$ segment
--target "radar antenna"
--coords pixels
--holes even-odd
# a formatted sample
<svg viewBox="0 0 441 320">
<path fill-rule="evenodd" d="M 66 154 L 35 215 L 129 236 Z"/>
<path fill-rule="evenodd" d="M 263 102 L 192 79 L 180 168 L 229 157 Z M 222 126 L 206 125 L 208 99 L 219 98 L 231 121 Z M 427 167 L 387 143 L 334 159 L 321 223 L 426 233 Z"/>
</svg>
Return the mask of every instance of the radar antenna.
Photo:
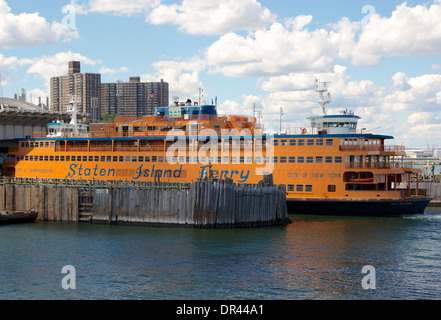
<svg viewBox="0 0 441 320">
<path fill-rule="evenodd" d="M 331 82 L 320 82 L 319 79 L 315 79 L 315 83 L 314 90 L 315 92 L 319 93 L 319 103 L 322 108 L 324 114 L 326 115 L 326 113 L 325 106 L 331 102 L 331 95 L 328 91 L 328 84 Z"/>
</svg>

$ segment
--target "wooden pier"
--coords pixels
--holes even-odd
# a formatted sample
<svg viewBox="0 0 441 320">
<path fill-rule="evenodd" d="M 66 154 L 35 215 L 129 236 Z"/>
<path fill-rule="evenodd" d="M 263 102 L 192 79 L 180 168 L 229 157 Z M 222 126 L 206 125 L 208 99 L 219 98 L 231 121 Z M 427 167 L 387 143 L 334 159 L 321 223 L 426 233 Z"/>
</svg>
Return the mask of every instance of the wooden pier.
<svg viewBox="0 0 441 320">
<path fill-rule="evenodd" d="M 287 211 L 285 186 L 273 185 L 271 176 L 266 176 L 258 185 L 244 184 L 235 184 L 230 180 L 204 180 L 191 183 L 138 182 L 54 179 L 4 178 L 0 179 L 0 210 L 36 210 L 39 214 L 37 221 L 89 221 L 93 223 L 162 225 L 204 228 L 224 228 L 284 225 L 290 222 Z"/>
</svg>

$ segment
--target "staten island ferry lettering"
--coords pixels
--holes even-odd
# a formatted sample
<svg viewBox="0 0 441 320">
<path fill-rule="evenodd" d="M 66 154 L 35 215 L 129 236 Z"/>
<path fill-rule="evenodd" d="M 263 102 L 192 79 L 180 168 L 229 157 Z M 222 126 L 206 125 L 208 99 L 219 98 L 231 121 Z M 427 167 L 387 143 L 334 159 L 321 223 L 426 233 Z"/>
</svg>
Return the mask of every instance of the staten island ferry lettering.
<svg viewBox="0 0 441 320">
<path fill-rule="evenodd" d="M 46 132 L 33 132 L 29 138 L 16 140 L 17 145 L 9 148 L 8 158 L 3 166 L 4 172 L 17 177 L 72 179 L 85 179 L 153 181 L 159 176 L 163 181 L 178 182 L 191 182 L 200 179 L 231 179 L 236 183 L 258 184 L 264 174 L 272 173 L 275 184 L 285 185 L 288 209 L 290 213 L 373 215 L 423 213 L 431 198 L 426 196 L 426 190 L 420 189 L 417 182 L 422 170 L 408 166 L 404 161 L 405 147 L 386 144 L 394 137 L 381 134 L 374 134 L 358 128 L 360 117 L 347 110 L 340 114 L 328 115 L 325 106 L 331 102 L 328 90 L 329 83 L 316 81 L 313 90 L 319 94 L 319 103 L 323 110 L 323 115 L 309 117 L 310 124 L 299 128 L 289 127 L 283 132 L 271 135 L 254 117 L 218 114 L 216 105 L 174 101 L 173 105 L 156 108 L 154 115 L 138 117 L 116 117 L 113 123 L 93 123 L 88 126 L 77 123 L 76 102 L 71 102 L 72 119 L 70 123 L 57 122 L 47 124 Z"/>
</svg>

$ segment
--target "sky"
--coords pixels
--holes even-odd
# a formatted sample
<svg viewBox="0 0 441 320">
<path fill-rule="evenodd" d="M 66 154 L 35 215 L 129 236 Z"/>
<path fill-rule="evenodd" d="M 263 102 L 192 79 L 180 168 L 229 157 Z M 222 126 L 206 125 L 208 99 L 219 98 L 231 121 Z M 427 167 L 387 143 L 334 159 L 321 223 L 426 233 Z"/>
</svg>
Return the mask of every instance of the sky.
<svg viewBox="0 0 441 320">
<path fill-rule="evenodd" d="M 27 92 L 27 100 L 37 103 L 39 96 L 45 100 L 49 93 L 49 78 L 66 74 L 68 61 L 81 60 L 81 72 L 102 73 L 102 82 L 128 81 L 130 76 L 140 76 L 142 81 L 165 81 L 169 83 L 170 99 L 176 95 L 182 102 L 189 98 L 198 102 L 199 88 L 203 89 L 203 98 L 209 103 L 217 98 L 218 113 L 252 116 L 254 104 L 263 116 L 260 120 L 267 130 L 279 130 L 281 107 L 283 111 L 281 128 L 309 126 L 308 116 L 323 114 L 318 102 L 318 94 L 313 90 L 315 79 L 329 83 L 332 101 L 326 108 L 328 114 L 338 114 L 347 108 L 362 118 L 358 126 L 376 134 L 392 135 L 396 139 L 387 143 L 410 147 L 441 148 L 441 0 L 417 1 L 389 1 L 261 0 L 133 0 L 129 1 L 111 0 L 0 0 L 0 57 L 1 95 L 11 98 L 24 87 Z"/>
</svg>

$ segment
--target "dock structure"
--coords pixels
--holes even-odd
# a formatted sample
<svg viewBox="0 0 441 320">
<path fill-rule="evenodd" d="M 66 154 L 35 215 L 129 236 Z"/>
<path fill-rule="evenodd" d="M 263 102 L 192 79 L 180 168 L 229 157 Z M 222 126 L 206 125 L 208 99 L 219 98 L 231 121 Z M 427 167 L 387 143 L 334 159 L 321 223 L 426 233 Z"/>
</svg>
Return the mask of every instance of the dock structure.
<svg viewBox="0 0 441 320">
<path fill-rule="evenodd" d="M 274 185 L 271 176 L 267 176 L 258 184 L 234 184 L 232 180 L 202 180 L 190 183 L 106 181 L 93 180 L 6 178 L 0 179 L 0 210 L 36 210 L 39 214 L 37 221 L 63 221 L 67 222 L 88 221 L 95 223 L 113 224 L 182 226 L 200 228 L 229 228 L 285 225 L 290 223 L 286 203 L 286 191 L 284 185 Z"/>
</svg>

